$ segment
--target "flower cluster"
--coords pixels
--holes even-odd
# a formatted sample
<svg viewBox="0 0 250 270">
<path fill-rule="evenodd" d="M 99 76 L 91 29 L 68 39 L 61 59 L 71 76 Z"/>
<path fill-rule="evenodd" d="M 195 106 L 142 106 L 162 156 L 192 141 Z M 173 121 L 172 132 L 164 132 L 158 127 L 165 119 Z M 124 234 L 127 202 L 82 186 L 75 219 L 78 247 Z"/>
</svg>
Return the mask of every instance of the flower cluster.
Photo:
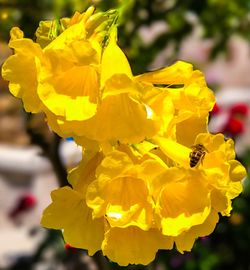
<svg viewBox="0 0 250 270">
<path fill-rule="evenodd" d="M 36 43 L 24 37 L 20 29 L 12 28 L 9 46 L 16 51 L 5 63 L 2 70 L 3 77 L 8 80 L 11 93 L 22 100 L 26 111 L 35 113 L 40 111 L 44 112 L 51 129 L 63 137 L 73 137 L 83 148 L 83 157 L 79 165 L 70 172 L 68 179 L 71 186 L 60 188 L 52 192 L 52 202 L 45 210 L 41 222 L 44 227 L 62 230 L 66 243 L 73 247 L 87 249 L 90 255 L 100 250 L 111 260 L 123 265 L 132 264 L 147 264 L 153 260 L 158 249 L 172 249 L 174 245 L 181 252 L 190 251 L 196 238 L 206 236 L 213 231 L 218 221 L 218 214 L 230 216 L 231 202 L 242 190 L 241 180 L 245 177 L 245 169 L 235 158 L 234 146 L 232 139 L 226 140 L 222 134 L 212 135 L 207 131 L 208 117 L 215 103 L 213 92 L 207 87 L 203 74 L 187 63 L 179 61 L 171 66 L 156 71 L 134 76 L 124 53 L 117 44 L 116 11 L 95 13 L 92 7 L 82 14 L 76 13 L 71 19 L 65 18 L 58 22 L 53 21 L 41 22 L 36 34 L 37 38 Z"/>
</svg>

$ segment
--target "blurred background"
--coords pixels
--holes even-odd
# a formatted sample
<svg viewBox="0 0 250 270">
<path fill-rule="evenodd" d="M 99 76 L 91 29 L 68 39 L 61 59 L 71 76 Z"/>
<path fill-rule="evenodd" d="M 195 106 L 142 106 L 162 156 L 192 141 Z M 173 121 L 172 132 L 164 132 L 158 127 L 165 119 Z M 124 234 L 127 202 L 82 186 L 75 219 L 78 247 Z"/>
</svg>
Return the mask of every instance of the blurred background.
<svg viewBox="0 0 250 270">
<path fill-rule="evenodd" d="M 119 31 L 119 44 L 128 56 L 135 75 L 146 71 L 160 68 L 172 64 L 178 59 L 193 63 L 195 67 L 202 70 L 205 74 L 209 87 L 215 91 L 217 103 L 211 114 L 209 127 L 211 132 L 222 132 L 228 137 L 235 138 L 237 157 L 248 169 L 250 165 L 250 119 L 249 115 L 250 99 L 250 0 L 185 0 L 127 0 L 124 8 Z M 0 269 L 33 270 L 102 270 L 125 269 L 107 261 L 99 252 L 92 258 L 88 257 L 85 251 L 75 249 L 64 243 L 60 231 L 42 229 L 39 224 L 42 211 L 50 202 L 50 192 L 66 182 L 66 170 L 75 166 L 81 157 L 81 150 L 71 139 L 63 140 L 51 132 L 45 123 L 43 114 L 31 115 L 24 112 L 20 101 L 8 94 L 8 85 L 0 78 Z M 130 266 L 126 269 L 168 270 L 172 269 L 193 270 L 208 270 L 217 269 L 250 270 L 250 185 L 248 177 L 244 182 L 244 191 L 234 202 L 234 209 L 230 218 L 221 218 L 215 232 L 210 236 L 197 240 L 192 252 L 182 255 L 175 251 L 159 251 L 155 261 L 148 266 Z M 40 20 L 51 19 L 66 16 L 70 17 L 77 10 L 82 12 L 91 4 L 103 11 L 119 6 L 122 1 L 114 0 L 91 0 L 0 0 L 0 66 L 12 52 L 7 46 L 10 28 L 18 25 L 25 33 L 26 37 L 32 38 Z"/>
</svg>

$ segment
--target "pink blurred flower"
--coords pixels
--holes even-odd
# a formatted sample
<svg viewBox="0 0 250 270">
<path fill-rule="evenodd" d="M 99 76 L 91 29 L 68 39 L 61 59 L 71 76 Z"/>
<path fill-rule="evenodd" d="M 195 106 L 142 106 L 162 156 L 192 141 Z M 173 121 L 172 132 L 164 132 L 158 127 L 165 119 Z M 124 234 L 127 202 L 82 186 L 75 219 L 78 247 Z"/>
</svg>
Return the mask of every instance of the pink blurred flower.
<svg viewBox="0 0 250 270">
<path fill-rule="evenodd" d="M 247 116 L 249 109 L 247 105 L 248 104 L 242 103 L 236 103 L 238 104 L 234 104 L 231 108 L 231 114 L 233 115 L 237 115 L 235 114 L 242 116 Z"/>
<path fill-rule="evenodd" d="M 19 198 L 16 204 L 12 210 L 10 211 L 9 215 L 11 218 L 15 218 L 20 214 L 24 212 L 28 211 L 34 208 L 34 207 L 37 203 L 37 199 L 31 194 L 26 194 Z"/>
<path fill-rule="evenodd" d="M 234 117 L 230 117 L 224 128 L 223 133 L 228 134 L 230 136 L 234 137 L 243 133 L 244 133 L 245 129 L 245 126 L 243 121 Z"/>
</svg>

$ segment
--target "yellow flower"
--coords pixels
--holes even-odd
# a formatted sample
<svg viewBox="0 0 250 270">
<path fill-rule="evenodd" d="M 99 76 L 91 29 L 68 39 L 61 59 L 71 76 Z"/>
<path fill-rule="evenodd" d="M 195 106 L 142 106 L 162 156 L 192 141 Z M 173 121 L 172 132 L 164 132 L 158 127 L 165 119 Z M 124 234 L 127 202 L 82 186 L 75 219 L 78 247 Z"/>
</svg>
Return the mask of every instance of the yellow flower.
<svg viewBox="0 0 250 270">
<path fill-rule="evenodd" d="M 150 196 L 147 183 L 144 179 L 139 178 L 133 163 L 126 154 L 118 151 L 115 151 L 105 157 L 102 163 L 98 168 L 97 173 L 97 179 L 93 183 L 89 185 L 86 200 L 87 198 L 87 205 L 93 209 L 93 218 L 105 216 L 112 227 L 121 227 L 121 228 L 135 225 L 145 230 L 149 229 L 151 225 L 153 208 L 153 202 Z"/>
<path fill-rule="evenodd" d="M 198 163 L 198 165 L 191 169 L 190 166 L 190 159 L 189 155 L 193 150 L 169 139 L 163 138 L 158 138 L 157 141 L 161 149 L 175 164 L 179 164 L 184 168 L 189 170 L 193 173 L 201 172 L 205 177 L 208 188 L 211 192 L 212 207 L 223 215 L 229 215 L 231 210 L 231 200 L 240 194 L 242 190 L 242 185 L 241 181 L 246 175 L 246 170 L 241 164 L 241 163 L 235 160 L 234 144 L 231 139 L 225 141 L 224 136 L 221 134 L 214 135 L 207 133 L 200 133 L 196 138 L 192 145 L 201 144 L 207 149 L 207 153 L 205 153 L 204 159 Z"/>
<path fill-rule="evenodd" d="M 204 133 L 206 134 L 199 134 L 195 140 L 195 144 L 200 143 L 204 145 L 208 151 L 205 156 L 202 167 L 203 171 L 208 175 L 212 175 L 209 179 L 209 183 L 214 190 L 212 194 L 213 203 L 213 207 L 223 215 L 229 216 L 232 208 L 231 205 L 231 200 L 238 196 L 242 191 L 242 185 L 241 181 L 246 175 L 246 171 L 244 167 L 235 158 L 234 144 L 232 139 L 225 140 L 223 134 L 212 135 Z"/>
<path fill-rule="evenodd" d="M 86 192 L 86 188 L 91 181 L 93 181 L 95 169 L 100 162 L 102 155 L 99 153 L 92 157 L 88 156 L 78 165 L 83 169 L 79 171 L 75 169 L 71 172 L 70 179 L 73 189 L 69 187 L 64 187 L 54 191 L 51 193 L 52 202 L 44 211 L 41 223 L 44 227 L 63 230 L 64 240 L 73 247 L 87 249 L 90 255 L 92 255 L 99 250 L 100 250 L 104 235 L 104 218 L 92 219 L 92 211 L 86 204 L 85 196 Z M 74 181 L 76 177 L 78 181 Z"/>
<path fill-rule="evenodd" d="M 60 116 L 55 117 L 48 113 L 48 121 L 54 130 L 59 129 L 60 134 L 68 134 L 72 131 L 74 136 L 83 137 L 101 142 L 108 141 L 112 143 L 118 140 L 125 143 L 129 142 L 132 143 L 141 141 L 146 137 L 152 137 L 156 132 L 158 128 L 157 124 L 147 110 L 147 105 L 142 102 L 141 98 L 144 88 L 133 79 L 130 67 L 125 55 L 117 45 L 116 40 L 116 32 L 115 28 L 111 34 L 109 42 L 103 52 L 100 70 L 100 88 L 99 92 L 94 93 L 93 88 L 89 87 L 91 94 L 97 98 L 97 105 L 95 114 L 87 119 L 81 119 L 81 115 L 75 110 L 75 116 L 70 118 L 64 118 Z M 89 108 L 85 108 L 90 112 Z"/>
<path fill-rule="evenodd" d="M 47 228 L 58 229 L 63 230 L 63 234 L 65 242 L 70 244 L 72 247 L 87 249 L 90 255 L 94 255 L 97 251 L 101 249 L 101 245 L 103 240 L 104 230 L 104 225 L 103 218 L 93 220 L 91 216 L 91 209 L 87 207 L 84 197 L 81 193 L 75 191 L 68 187 L 64 187 L 57 190 L 53 191 L 51 195 L 52 199 L 52 204 L 47 207 L 44 211 L 43 216 L 41 222 L 42 226 Z"/>
<path fill-rule="evenodd" d="M 88 85 L 92 82 L 93 88 L 98 87 L 96 80 L 98 76 L 94 67 L 90 67 L 90 63 L 99 63 L 101 47 L 95 39 L 91 37 L 86 40 L 86 29 L 85 25 L 90 18 L 90 12 L 94 13 L 92 8 L 82 15 L 80 20 L 69 27 L 57 37 L 52 35 L 50 43 L 42 49 L 39 44 L 35 43 L 30 39 L 24 38 L 23 32 L 19 28 L 15 27 L 11 30 L 11 39 L 8 45 L 15 50 L 15 54 L 7 59 L 2 68 L 2 74 L 4 79 L 10 81 L 9 86 L 11 93 L 15 96 L 22 99 L 24 104 L 26 111 L 35 113 L 42 110 L 46 110 L 63 115 L 69 115 L 74 114 L 72 107 L 78 106 L 78 112 L 83 115 L 85 110 L 87 115 L 93 115 L 96 106 L 88 96 Z M 77 88 L 78 93 L 70 92 L 69 83 L 63 75 L 68 74 L 70 79 L 74 82 L 71 77 L 73 73 L 77 77 L 84 76 L 87 77 L 86 70 L 90 73 L 90 81 L 84 82 L 84 77 L 81 81 L 82 86 L 80 92 Z M 54 76 L 53 85 L 48 89 L 44 89 L 45 79 L 50 80 Z M 85 104 L 89 106 L 88 110 L 85 108 L 80 110 L 79 99 Z M 48 34 L 48 26 L 41 35 Z M 79 46 L 82 46 L 82 51 L 77 50 Z M 83 74 L 79 74 L 82 68 Z"/>
<path fill-rule="evenodd" d="M 147 264 L 153 260 L 158 249 L 172 249 L 174 242 L 179 252 L 190 251 L 196 238 L 205 236 L 212 233 L 218 221 L 218 213 L 229 214 L 231 200 L 241 192 L 241 180 L 245 175 L 245 171 L 242 165 L 234 160 L 235 156 L 231 140 L 225 141 L 223 135 L 213 135 L 206 133 L 197 135 L 195 143 L 203 144 L 208 151 L 205 155 L 204 160 L 191 169 L 189 155 L 192 149 L 182 145 L 171 139 L 161 137 L 157 138 L 158 145 L 145 141 L 131 146 L 120 144 L 107 150 L 107 154 L 90 152 L 84 154 L 82 162 L 69 174 L 69 181 L 74 189 L 64 188 L 52 193 L 53 202 L 45 211 L 42 221 L 43 225 L 50 228 L 63 229 L 65 240 L 73 246 L 82 248 L 89 249 L 91 254 L 99 249 L 110 259 L 122 265 L 143 263 Z M 99 242 L 92 246 L 85 238 L 88 233 L 92 236 L 96 233 Z M 78 222 L 80 227 L 85 227 L 89 232 L 79 231 Z M 77 234 L 80 240 L 76 241 Z"/>
<path fill-rule="evenodd" d="M 16 96 L 22 98 L 26 110 L 33 112 L 43 111 L 47 116 L 48 123 L 55 132 L 62 136 L 75 136 L 90 140 L 115 142 L 118 140 L 124 142 L 138 142 L 147 137 L 152 137 L 156 132 L 158 128 L 154 118 L 148 111 L 148 107 L 141 99 L 144 87 L 134 79 L 128 62 L 124 54 L 117 44 L 116 37 L 115 12 L 110 12 L 92 15 L 94 9 L 90 9 L 83 14 L 77 14 L 70 20 L 63 19 L 64 25 L 54 22 L 42 22 L 37 31 L 38 42 L 44 47 L 28 39 L 24 39 L 22 35 L 15 36 L 15 41 L 10 41 L 10 46 L 16 50 L 16 54 L 8 59 L 3 66 L 3 77 L 10 82 L 10 90 Z M 25 75 L 29 67 L 29 76 Z"/>
<path fill-rule="evenodd" d="M 38 77 L 39 70 L 42 62 L 43 62 L 43 54 L 41 49 L 39 45 L 35 43 L 31 40 L 24 37 L 23 32 L 19 28 L 15 27 L 10 31 L 11 38 L 9 43 L 9 47 L 15 49 L 15 55 L 9 57 L 3 65 L 2 70 L 2 75 L 4 79 L 10 81 L 9 85 L 9 89 L 12 94 L 17 97 L 23 99 L 24 107 L 26 111 L 35 113 L 41 110 L 42 105 L 37 93 Z"/>
<path fill-rule="evenodd" d="M 130 226 L 137 226 L 143 230 L 147 230 L 152 227 L 154 202 L 149 189 L 149 184 L 151 180 L 165 168 L 155 160 L 142 160 L 138 157 L 133 156 L 131 152 L 129 153 L 115 150 L 108 154 L 97 169 L 96 174 L 96 180 L 89 185 L 86 198 L 88 206 L 93 209 L 93 218 L 105 216 L 111 227 L 119 227 L 124 228 Z"/>
<path fill-rule="evenodd" d="M 84 120 L 88 119 L 94 115 L 96 111 L 99 88 L 99 72 L 102 50 L 101 45 L 95 37 L 87 38 L 86 19 L 84 15 L 80 21 L 70 26 L 51 42 L 42 50 L 47 61 L 46 65 L 41 66 L 39 81 L 37 92 L 45 108 L 56 117 L 61 117 L 67 121 L 78 120 Z"/>
<path fill-rule="evenodd" d="M 213 92 L 207 87 L 204 76 L 200 71 L 194 70 L 191 64 L 179 61 L 171 66 L 162 69 L 137 76 L 136 80 L 149 84 L 153 84 L 155 87 L 146 93 L 144 97 L 145 101 L 162 120 L 162 128 L 159 135 L 176 138 L 180 143 L 188 146 L 195 138 L 198 133 L 207 132 L 208 113 L 212 110 L 215 100 Z M 187 126 L 192 128 L 187 128 Z"/>
<path fill-rule="evenodd" d="M 47 228 L 62 229 L 65 241 L 71 245 L 78 248 L 89 249 L 90 256 L 99 249 L 110 259 L 122 265 L 135 264 L 148 264 L 153 260 L 158 249 L 173 249 L 173 241 L 172 237 L 168 237 L 161 234 L 154 223 L 153 211 L 154 205 L 149 187 L 150 183 L 161 171 L 165 170 L 166 166 L 155 157 L 155 159 L 149 156 L 135 155 L 132 149 L 122 144 L 119 151 L 117 150 L 111 152 L 104 157 L 101 153 L 93 154 L 84 154 L 83 159 L 77 168 L 72 170 L 69 175 L 69 180 L 73 188 L 65 187 L 52 192 L 52 204 L 45 209 L 41 223 Z"/>
<path fill-rule="evenodd" d="M 206 177 L 199 172 L 196 172 L 179 168 L 170 168 L 156 178 L 153 184 L 153 193 L 156 203 L 156 213 L 158 222 L 163 234 L 169 236 L 178 236 L 183 232 L 188 230 L 192 227 L 204 223 L 210 212 L 211 208 L 210 192 L 207 188 Z"/>
<path fill-rule="evenodd" d="M 207 132 L 208 117 L 215 101 L 212 91 L 207 87 L 203 74 L 199 71 L 193 69 L 192 65 L 180 61 L 169 67 L 137 76 L 133 76 L 128 60 L 117 44 L 117 10 L 94 14 L 94 8 L 90 7 L 84 14 L 77 13 L 71 18 L 64 18 L 59 21 L 47 21 L 41 22 L 36 32 L 37 42 L 24 38 L 23 32 L 18 28 L 12 28 L 9 45 L 16 52 L 3 64 L 2 75 L 8 81 L 11 93 L 22 100 L 26 111 L 35 113 L 40 111 L 44 112 L 51 129 L 63 137 L 73 136 L 77 143 L 84 146 L 83 158 L 79 165 L 70 172 L 68 178 L 71 187 L 64 187 L 52 192 L 52 202 L 44 211 L 41 223 L 45 227 L 63 230 L 64 240 L 74 247 L 88 249 L 90 256 L 100 249 L 109 258 L 121 265 L 136 264 L 147 264 L 153 260 L 158 249 L 172 249 L 174 242 L 179 252 L 190 251 L 196 238 L 208 235 L 213 231 L 218 221 L 218 214 L 230 215 L 232 199 L 239 195 L 242 190 L 241 180 L 247 175 L 245 169 L 235 158 L 233 140 L 225 140 L 222 134 L 212 135 Z M 190 166 L 190 159 L 194 154 L 195 145 L 202 145 L 204 150 L 197 159 L 195 166 Z"/>
</svg>

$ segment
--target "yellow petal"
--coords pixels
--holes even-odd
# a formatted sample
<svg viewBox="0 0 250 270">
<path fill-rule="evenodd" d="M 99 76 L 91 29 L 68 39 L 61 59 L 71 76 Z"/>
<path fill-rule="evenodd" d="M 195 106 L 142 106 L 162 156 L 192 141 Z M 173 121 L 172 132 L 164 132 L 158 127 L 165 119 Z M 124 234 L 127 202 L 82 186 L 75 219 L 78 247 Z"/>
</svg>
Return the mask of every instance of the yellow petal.
<svg viewBox="0 0 250 270">
<path fill-rule="evenodd" d="M 68 187 L 65 187 L 60 189 L 53 191 L 51 195 L 53 200 L 52 204 L 47 207 L 44 211 L 43 216 L 41 222 L 42 226 L 49 228 L 56 229 L 63 229 L 64 238 L 67 243 L 74 247 L 78 248 L 87 249 L 90 255 L 92 255 L 101 248 L 101 244 L 103 240 L 104 230 L 103 225 L 104 227 L 103 219 L 92 220 L 91 210 L 87 207 L 80 193 L 77 192 Z"/>
<path fill-rule="evenodd" d="M 170 139 L 162 137 L 154 137 L 154 142 L 159 145 L 160 149 L 162 150 L 164 154 L 174 161 L 175 163 L 179 164 L 184 167 L 189 167 L 189 164 L 190 160 L 189 155 L 192 150 L 189 148 Z"/>
<path fill-rule="evenodd" d="M 132 98 L 134 96 L 135 98 L 141 95 L 141 91 L 143 91 L 140 85 L 136 83 L 133 82 L 127 75 L 123 74 L 115 74 L 107 80 L 102 94 L 102 99 L 104 99 L 109 96 L 122 94 L 127 93 L 131 95 Z"/>
<path fill-rule="evenodd" d="M 187 101 L 183 104 L 181 104 L 184 110 L 186 107 L 186 110 L 195 111 L 199 117 L 204 114 L 209 112 L 213 108 L 215 101 L 214 93 L 208 88 L 202 84 L 204 83 L 205 85 L 205 81 L 203 75 L 201 75 L 202 81 L 203 82 L 199 82 L 199 78 L 193 78 L 191 79 L 191 83 L 184 88 L 185 101 Z M 182 103 L 182 100 L 178 101 Z"/>
<path fill-rule="evenodd" d="M 42 57 L 42 51 L 40 47 L 31 40 L 27 39 L 15 39 L 10 42 L 10 46 L 15 49 L 16 54 L 8 58 L 3 65 L 2 70 L 2 75 L 5 80 L 9 81 L 9 88 L 11 93 L 15 96 L 22 99 L 24 104 L 24 107 L 26 111 L 35 113 L 40 111 L 42 105 L 40 100 L 37 94 L 37 90 L 39 71 L 41 63 L 40 61 Z"/>
<path fill-rule="evenodd" d="M 141 264 L 146 265 L 153 261 L 156 253 L 158 249 L 172 249 L 173 245 L 173 241 L 172 238 L 164 237 L 159 231 L 152 229 L 148 231 L 144 231 L 132 226 L 124 229 L 118 228 L 112 228 L 105 233 L 105 238 L 102 246 L 103 254 L 108 257 L 112 261 L 116 262 L 122 266 L 126 266 L 129 264 Z"/>
<path fill-rule="evenodd" d="M 69 27 L 51 42 L 45 47 L 45 51 L 48 50 L 52 49 L 55 50 L 62 50 L 66 48 L 72 41 L 77 40 L 85 39 L 86 35 L 86 32 L 85 25 L 82 23 L 79 22 L 74 24 Z"/>
<path fill-rule="evenodd" d="M 148 181 L 149 183 L 160 174 L 165 171 L 168 167 L 167 166 L 158 156 L 154 155 L 155 156 L 151 155 L 149 156 L 153 159 L 148 159 L 141 163 L 139 167 L 138 165 L 138 172 L 141 178 L 142 177 L 144 179 L 148 179 Z"/>
<path fill-rule="evenodd" d="M 234 141 L 231 139 L 227 139 L 225 145 L 225 152 L 227 160 L 231 160 L 235 159 L 236 155 L 235 152 Z"/>
<path fill-rule="evenodd" d="M 186 174 L 182 180 L 171 179 L 172 174 L 170 169 L 160 176 L 163 180 L 165 178 L 165 184 L 160 194 L 158 201 L 156 210 L 160 217 L 162 229 L 162 234 L 170 236 L 177 236 L 184 231 L 189 229 L 195 225 L 202 224 L 207 217 L 210 211 L 211 204 L 210 199 L 210 194 L 208 190 L 205 185 L 205 178 L 198 172 L 193 171 L 187 172 L 186 170 Z M 190 198 L 190 193 L 192 195 Z"/>
<path fill-rule="evenodd" d="M 196 239 L 196 238 L 201 237 L 207 236 L 213 232 L 217 223 L 219 219 L 218 215 L 215 211 L 211 211 L 211 212 L 203 224 L 195 226 L 194 226 L 189 230 L 187 232 L 183 232 L 181 235 L 174 238 L 177 250 L 182 253 L 184 252 L 182 251 L 191 251 L 191 250 Z"/>
<path fill-rule="evenodd" d="M 153 97 L 146 101 L 147 104 L 156 116 L 160 119 L 161 119 L 161 128 L 158 134 L 162 135 L 168 133 L 170 128 L 170 124 L 174 117 L 175 109 L 174 105 L 171 98 L 165 93 L 163 92 L 162 94 L 154 95 Z M 151 92 L 152 90 L 151 89 L 147 92 Z"/>
<path fill-rule="evenodd" d="M 143 180 L 130 176 L 121 176 L 116 178 L 104 181 L 104 179 L 94 181 L 93 183 L 89 185 L 86 198 L 88 206 L 92 208 L 94 217 L 104 216 L 105 215 L 111 227 L 122 227 L 124 228 L 133 225 L 137 226 L 144 230 L 146 230 L 150 228 L 152 220 L 152 206 L 150 202 L 149 191 L 146 184 Z"/>
<path fill-rule="evenodd" d="M 230 177 L 232 181 L 240 181 L 244 179 L 245 176 L 246 178 L 246 170 L 241 164 L 241 163 L 236 160 L 231 160 L 229 161 L 230 167 Z"/>
<path fill-rule="evenodd" d="M 191 75 L 193 71 L 193 68 L 191 64 L 185 62 L 179 61 L 174 64 L 170 66 L 156 71 L 150 72 L 137 76 L 136 79 L 140 81 L 144 81 L 156 84 L 182 84 L 186 82 L 187 80 Z"/>
<path fill-rule="evenodd" d="M 103 101 L 95 116 L 91 119 L 83 123 L 83 125 L 79 126 L 79 132 L 83 134 L 87 137 L 99 141 L 116 141 L 118 140 L 123 143 L 137 143 L 141 141 L 146 137 L 152 137 L 152 135 L 156 133 L 157 128 L 156 123 L 152 120 L 147 118 L 147 112 L 145 106 L 137 101 L 133 99 L 127 94 L 121 94 L 119 95 L 114 95 L 106 97 Z"/>
<path fill-rule="evenodd" d="M 114 28 L 110 36 L 108 45 L 107 46 L 104 50 L 102 57 L 101 66 L 101 86 L 104 86 L 106 81 L 110 78 L 115 74 L 124 74 L 128 76 L 130 78 L 132 78 L 132 74 L 130 66 L 126 57 L 122 50 L 121 50 L 117 44 L 117 30 L 115 29 Z"/>
<path fill-rule="evenodd" d="M 218 150 L 225 151 L 225 139 L 223 134 L 218 134 L 214 135 L 209 133 L 200 133 L 202 134 L 198 134 L 196 140 L 195 139 L 195 144 L 201 143 L 202 144 L 206 147 L 209 152 L 220 151 Z"/>
<path fill-rule="evenodd" d="M 40 84 L 38 88 L 38 94 L 40 98 L 44 104 L 50 111 L 56 115 L 60 116 L 64 116 L 67 121 L 75 120 L 76 121 L 88 119 L 94 115 L 96 111 L 98 94 L 99 89 L 98 76 L 94 68 L 87 66 L 82 66 L 78 67 L 74 67 Z"/>
<path fill-rule="evenodd" d="M 207 132 L 207 117 L 198 117 L 195 115 L 190 115 L 189 118 L 176 124 L 176 139 L 179 143 L 189 147 L 193 146 L 196 138 L 197 134 Z"/>
<path fill-rule="evenodd" d="M 159 198 L 161 190 L 162 190 L 167 183 L 176 182 L 178 182 L 186 176 L 185 171 L 180 169 L 176 167 L 171 167 L 161 172 L 161 174 L 157 177 L 150 183 L 151 185 L 152 193 L 155 200 L 156 200 Z"/>
<path fill-rule="evenodd" d="M 84 149 L 92 152 L 96 152 L 100 151 L 100 145 L 97 141 L 89 139 L 83 136 L 77 137 L 79 136 L 73 135 L 74 137 L 74 141 Z M 72 138 L 72 135 L 71 136 Z"/>
<path fill-rule="evenodd" d="M 107 177 L 111 178 L 115 177 L 119 175 L 124 171 L 130 168 L 131 167 L 133 167 L 133 163 L 129 156 L 125 153 L 120 151 L 112 151 L 112 152 L 106 155 L 105 158 L 97 169 L 96 172 L 96 176 L 101 179 Z"/>
<path fill-rule="evenodd" d="M 231 206 L 231 202 L 223 192 L 219 190 L 214 189 L 211 193 L 211 201 L 213 209 L 214 209 L 218 212 L 223 213 L 223 215 L 229 216 L 232 208 Z"/>
<path fill-rule="evenodd" d="M 85 151 L 84 150 L 82 159 L 78 166 L 71 170 L 68 175 L 68 179 L 70 183 L 74 189 L 75 190 L 82 194 L 83 197 L 85 198 L 86 193 L 88 186 L 91 182 L 95 180 L 95 175 L 96 169 L 101 162 L 103 158 L 103 156 L 101 152 L 89 151 Z"/>
<path fill-rule="evenodd" d="M 242 183 L 240 182 L 231 182 L 229 185 L 229 189 L 228 189 L 226 194 L 229 200 L 231 200 L 238 196 L 240 196 L 238 195 L 242 192 L 243 188 Z"/>
</svg>

